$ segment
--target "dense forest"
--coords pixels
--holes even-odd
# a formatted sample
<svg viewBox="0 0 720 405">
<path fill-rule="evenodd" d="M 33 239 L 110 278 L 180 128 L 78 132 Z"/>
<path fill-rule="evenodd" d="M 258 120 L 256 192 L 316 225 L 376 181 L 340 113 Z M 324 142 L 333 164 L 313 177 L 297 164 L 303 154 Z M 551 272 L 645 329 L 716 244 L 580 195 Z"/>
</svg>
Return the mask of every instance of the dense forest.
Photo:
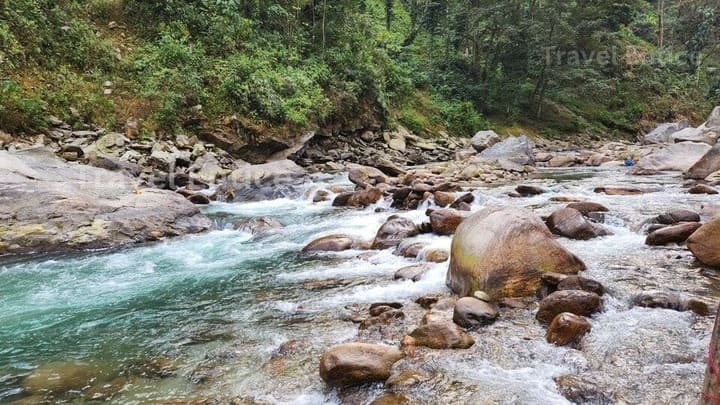
<svg viewBox="0 0 720 405">
<path fill-rule="evenodd" d="M 696 120 L 706 117 L 710 104 L 720 104 L 720 7 L 716 0 L 635 0 L 613 1 L 581 0 L 357 0 L 85 0 L 7 0 L 0 2 L 0 128 L 10 133 L 29 133 L 45 128 L 51 115 L 76 125 L 89 124 L 120 128 L 129 116 L 142 121 L 143 134 L 196 132 L 236 116 L 245 127 L 277 133 L 314 129 L 357 129 L 370 123 L 388 128 L 401 124 L 424 136 L 446 129 L 452 135 L 467 136 L 482 128 L 531 131 L 546 136 L 580 133 L 615 135 L 636 134 L 653 123 L 685 117 Z"/>
</svg>

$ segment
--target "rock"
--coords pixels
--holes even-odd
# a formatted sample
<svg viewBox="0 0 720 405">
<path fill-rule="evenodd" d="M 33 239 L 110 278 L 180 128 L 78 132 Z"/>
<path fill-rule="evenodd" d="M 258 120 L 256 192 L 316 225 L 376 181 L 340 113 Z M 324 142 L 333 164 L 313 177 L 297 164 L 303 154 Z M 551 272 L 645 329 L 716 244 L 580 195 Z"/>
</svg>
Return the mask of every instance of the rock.
<svg viewBox="0 0 720 405">
<path fill-rule="evenodd" d="M 206 205 L 210 204 L 210 200 L 207 195 L 200 193 L 196 193 L 187 197 L 187 200 L 194 204 L 199 205 Z"/>
<path fill-rule="evenodd" d="M 687 239 L 687 246 L 697 259 L 704 264 L 713 267 L 720 267 L 720 217 L 716 217 L 703 225 Z"/>
<path fill-rule="evenodd" d="M 256 217 L 239 220 L 234 222 L 232 226 L 234 230 L 248 232 L 254 235 L 284 228 L 284 226 L 281 222 L 274 218 L 266 216 L 262 216 L 260 217 Z"/>
<path fill-rule="evenodd" d="M 541 301 L 536 317 L 540 322 L 548 324 L 560 313 L 567 312 L 582 316 L 589 316 L 598 311 L 601 305 L 601 297 L 595 293 L 577 290 L 563 290 L 552 293 Z"/>
<path fill-rule="evenodd" d="M 395 373 L 389 377 L 385 384 L 387 387 L 394 388 L 408 388 L 429 380 L 433 377 L 422 370 L 404 370 L 397 373 Z"/>
<path fill-rule="evenodd" d="M 446 207 L 454 202 L 455 198 L 453 194 L 448 192 L 436 191 L 433 196 L 434 198 L 435 204 L 440 207 Z"/>
<path fill-rule="evenodd" d="M 396 132 L 387 132 L 383 134 L 384 139 L 386 142 L 389 148 L 401 152 L 406 152 L 406 139 L 405 134 L 410 132 L 405 128 L 400 126 Z"/>
<path fill-rule="evenodd" d="M 381 171 L 376 168 L 366 166 L 352 165 L 350 168 L 348 175 L 351 182 L 361 187 L 374 186 L 383 183 L 387 183 L 388 177 Z"/>
<path fill-rule="evenodd" d="M 594 189 L 594 193 L 603 193 L 609 195 L 617 196 L 638 195 L 657 192 L 661 190 L 657 189 L 641 188 L 629 186 L 604 186 L 602 187 L 598 187 Z"/>
<path fill-rule="evenodd" d="M 660 151 L 644 156 L 629 172 L 629 174 L 642 175 L 649 174 L 653 174 L 664 171 L 679 171 L 684 172 L 688 170 L 706 154 L 711 148 L 708 144 L 704 143 L 690 142 L 682 142 L 670 145 Z"/>
<path fill-rule="evenodd" d="M 484 302 L 492 302 L 492 298 L 486 293 L 483 291 L 477 291 L 473 292 L 472 297 Z"/>
<path fill-rule="evenodd" d="M 395 177 L 404 174 L 406 171 L 402 168 L 389 159 L 384 157 L 379 157 L 374 160 L 373 166 L 375 167 L 385 174 L 389 176 Z"/>
<path fill-rule="evenodd" d="M 502 165 L 504 163 L 510 166 L 532 166 L 535 164 L 534 159 L 534 143 L 526 136 L 510 137 L 482 151 L 479 156 L 487 160 L 497 162 Z"/>
<path fill-rule="evenodd" d="M 388 218 L 378 231 L 372 245 L 372 249 L 384 249 L 397 246 L 405 239 L 418 235 L 419 231 L 414 223 L 408 219 L 394 215 Z"/>
<path fill-rule="evenodd" d="M 605 236 L 611 233 L 604 228 L 591 222 L 584 217 L 581 212 L 572 208 L 563 208 L 554 212 L 546 221 L 548 227 L 552 233 L 573 239 L 586 240 L 601 236 Z"/>
<path fill-rule="evenodd" d="M 581 163 L 577 155 L 573 154 L 561 154 L 554 157 L 547 162 L 547 166 L 552 167 L 569 167 L 573 166 L 578 163 Z"/>
<path fill-rule="evenodd" d="M 467 193 L 458 198 L 451 204 L 449 208 L 454 209 L 459 209 L 462 205 L 463 204 L 472 204 L 475 200 L 475 196 L 471 193 Z"/>
<path fill-rule="evenodd" d="M 532 295 L 540 288 L 540 276 L 546 272 L 573 274 L 585 269 L 584 263 L 554 240 L 551 233 L 540 219 L 527 210 L 513 207 L 488 207 L 467 218 L 458 228 L 452 243 L 450 268 L 447 274 L 447 284 L 453 291 L 462 296 L 467 296 L 474 291 L 483 290 L 495 299 Z"/>
<path fill-rule="evenodd" d="M 140 126 L 138 121 L 131 117 L 126 120 L 125 127 L 125 136 L 130 139 L 137 139 L 140 135 Z"/>
<path fill-rule="evenodd" d="M 685 178 L 692 179 L 701 180 L 706 178 L 716 171 L 720 170 L 720 144 L 716 144 L 688 168 L 684 175 Z"/>
<path fill-rule="evenodd" d="M 713 195 L 718 194 L 718 191 L 714 188 L 710 186 L 703 184 L 696 184 L 688 190 L 689 195 L 690 194 L 704 194 Z"/>
<path fill-rule="evenodd" d="M 715 128 L 720 127 L 720 106 L 718 106 L 713 109 L 705 125 L 708 128 Z"/>
<path fill-rule="evenodd" d="M 576 202 L 568 204 L 566 208 L 574 209 L 580 212 L 582 215 L 587 217 L 590 213 L 595 212 L 607 212 L 610 210 L 602 205 L 597 203 L 584 201 L 582 202 Z"/>
<path fill-rule="evenodd" d="M 559 314 L 553 319 L 548 328 L 546 335 L 547 342 L 560 346 L 564 346 L 577 341 L 592 329 L 591 324 L 583 317 L 567 312 Z"/>
<path fill-rule="evenodd" d="M 80 362 L 55 362 L 42 365 L 34 370 L 21 382 L 26 394 L 35 395 L 39 394 L 46 395 L 57 395 L 65 393 L 72 390 L 80 390 L 86 387 L 99 378 L 107 377 L 108 376 L 104 370 L 92 364 Z"/>
<path fill-rule="evenodd" d="M 713 145 L 716 143 L 718 135 L 715 131 L 711 131 L 704 127 L 696 128 L 689 127 L 677 132 L 670 137 L 672 142 L 694 142 L 705 143 L 709 145 Z"/>
<path fill-rule="evenodd" d="M 475 343 L 473 338 L 456 324 L 452 322 L 432 322 L 416 328 L 407 336 L 403 340 L 403 346 L 420 346 L 427 347 L 431 349 L 466 349 L 470 347 Z"/>
<path fill-rule="evenodd" d="M 687 120 L 683 120 L 677 123 L 668 123 L 662 124 L 648 134 L 644 138 L 644 144 L 658 144 L 669 143 L 671 140 L 670 136 L 690 126 L 689 122 Z"/>
<path fill-rule="evenodd" d="M 370 187 L 369 188 L 347 193 L 340 194 L 334 199 L 332 205 L 336 207 L 366 207 L 375 203 L 382 199 L 383 193 L 378 187 Z"/>
<path fill-rule="evenodd" d="M 120 172 L 113 172 L 89 166 L 69 164 L 59 159 L 50 151 L 43 149 L 30 149 L 14 153 L 0 151 L 0 216 L 0 255 L 25 253 L 40 250 L 47 253 L 80 249 L 116 247 L 154 240 L 163 237 L 197 233 L 210 229 L 211 223 L 195 206 L 180 195 L 172 192 L 153 189 L 139 189 L 139 180 Z"/>
<path fill-rule="evenodd" d="M 655 222 L 666 225 L 671 225 L 676 224 L 682 222 L 700 222 L 700 215 L 695 212 L 687 210 L 676 210 L 674 211 L 668 212 L 660 215 L 654 219 Z"/>
<path fill-rule="evenodd" d="M 405 315 L 402 311 L 388 307 L 383 308 L 377 307 L 374 309 L 383 309 L 383 311 L 378 313 L 370 318 L 363 320 L 360 324 L 359 329 L 364 330 L 368 329 L 373 326 L 378 325 L 387 325 L 391 324 L 395 320 L 399 319 L 403 319 Z M 371 316 L 373 312 L 371 309 Z"/>
<path fill-rule="evenodd" d="M 393 254 L 404 257 L 409 258 L 416 258 L 425 247 L 425 243 L 411 240 L 404 240 L 397 246 Z"/>
<path fill-rule="evenodd" d="M 449 259 L 450 255 L 449 251 L 445 249 L 429 249 L 424 252 L 424 257 L 425 261 L 433 263 L 441 263 L 445 262 Z"/>
<path fill-rule="evenodd" d="M 417 298 L 415 302 L 423 308 L 425 309 L 429 309 L 430 308 L 439 301 L 440 297 L 438 295 L 433 294 L 429 295 L 428 295 Z"/>
<path fill-rule="evenodd" d="M 395 280 L 410 280 L 416 282 L 420 280 L 425 273 L 429 270 L 429 266 L 426 264 L 418 264 L 401 268 L 395 272 L 394 277 Z"/>
<path fill-rule="evenodd" d="M 466 217 L 459 212 L 451 209 L 440 209 L 436 210 L 433 210 L 429 215 L 431 225 L 434 232 L 439 235 L 450 235 L 454 234 L 457 228 Z"/>
<path fill-rule="evenodd" d="M 652 308 L 673 309 L 671 310 L 683 311 L 683 303 L 681 297 L 676 294 L 658 291 L 651 291 L 645 292 L 639 294 L 633 298 L 633 305 L 641 307 Z"/>
<path fill-rule="evenodd" d="M 494 305 L 480 300 L 473 297 L 465 297 L 458 300 L 455 306 L 453 314 L 453 321 L 460 326 L 466 328 L 474 328 L 491 324 L 498 318 L 499 314 L 498 308 Z"/>
<path fill-rule="evenodd" d="M 668 226 L 652 232 L 647 237 L 645 243 L 651 246 L 658 246 L 673 243 L 681 243 L 686 241 L 688 237 L 700 228 L 702 224 L 695 222 L 679 223 L 678 225 Z"/>
<path fill-rule="evenodd" d="M 572 403 L 577 404 L 609 404 L 615 402 L 602 392 L 602 391 L 594 381 L 579 376 L 571 375 L 567 375 L 555 378 L 556 385 L 559 392 Z"/>
<path fill-rule="evenodd" d="M 478 152 L 482 152 L 487 149 L 500 142 L 501 140 L 500 136 L 492 130 L 488 130 L 486 131 L 480 131 L 475 134 L 471 140 L 471 144 L 474 149 Z"/>
<path fill-rule="evenodd" d="M 219 189 L 219 195 L 225 196 L 226 201 L 255 201 L 285 197 L 290 191 L 291 186 L 300 183 L 306 171 L 290 160 L 277 160 L 269 163 L 243 166 L 231 172 Z"/>
<path fill-rule="evenodd" d="M 97 150 L 105 154 L 113 155 L 117 156 L 119 152 L 129 141 L 123 134 L 115 133 L 109 133 L 99 138 L 95 143 Z"/>
<path fill-rule="evenodd" d="M 708 316 L 712 315 L 713 311 L 708 303 L 700 299 L 694 298 L 689 298 L 683 302 L 682 307 L 682 311 L 691 311 L 701 316 Z"/>
<path fill-rule="evenodd" d="M 604 295 L 605 289 L 602 284 L 595 280 L 580 276 L 575 275 L 571 275 L 563 278 L 556 286 L 556 290 L 560 291 L 567 290 L 578 290 L 595 293 L 600 296 Z"/>
<path fill-rule="evenodd" d="M 390 393 L 380 396 L 373 401 L 368 405 L 411 405 L 412 403 L 408 397 L 404 394 L 400 393 Z"/>
<path fill-rule="evenodd" d="M 320 376 L 329 386 L 352 386 L 376 381 L 383 382 L 391 376 L 391 366 L 403 357 L 403 353 L 399 350 L 389 346 L 360 343 L 348 343 L 332 347 L 324 353 L 320 361 Z"/>
<path fill-rule="evenodd" d="M 231 170 L 222 167 L 214 154 L 210 154 L 208 153 L 196 159 L 189 169 L 190 176 L 193 181 L 199 181 L 203 183 L 210 184 L 215 183 L 231 173 Z"/>
<path fill-rule="evenodd" d="M 353 248 L 355 241 L 351 236 L 339 234 L 322 237 L 311 242 L 302 249 L 302 253 L 325 252 L 338 252 L 348 250 Z"/>
<path fill-rule="evenodd" d="M 543 194 L 548 191 L 543 188 L 538 186 L 528 185 L 518 185 L 515 190 L 522 196 L 524 197 Z"/>
</svg>

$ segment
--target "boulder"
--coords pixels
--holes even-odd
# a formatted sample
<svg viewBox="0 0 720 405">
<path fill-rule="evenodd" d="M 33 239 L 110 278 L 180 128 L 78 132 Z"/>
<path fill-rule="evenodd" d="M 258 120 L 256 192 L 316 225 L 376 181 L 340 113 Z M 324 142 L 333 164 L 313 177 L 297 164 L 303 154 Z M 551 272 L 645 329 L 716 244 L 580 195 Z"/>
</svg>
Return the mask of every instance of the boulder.
<svg viewBox="0 0 720 405">
<path fill-rule="evenodd" d="M 449 208 L 454 209 L 459 209 L 461 208 L 463 204 L 472 204 L 475 200 L 475 196 L 471 193 L 467 193 L 458 198 L 451 204 Z"/>
<path fill-rule="evenodd" d="M 682 142 L 670 145 L 661 150 L 645 156 L 629 171 L 629 174 L 642 175 L 653 174 L 664 171 L 677 171 L 684 172 L 688 170 L 706 154 L 711 148 L 708 144 L 695 142 Z"/>
<path fill-rule="evenodd" d="M 684 176 L 685 178 L 692 179 L 701 180 L 706 178 L 716 171 L 720 170 L 720 144 L 716 144 L 697 160 L 685 171 Z"/>
<path fill-rule="evenodd" d="M 654 222 L 666 225 L 670 225 L 682 222 L 700 222 L 700 215 L 695 212 L 687 210 L 675 210 L 660 215 L 654 219 Z"/>
<path fill-rule="evenodd" d="M 348 343 L 332 347 L 323 354 L 320 361 L 320 376 L 329 386 L 350 386 L 373 382 L 383 382 L 390 377 L 392 365 L 403 357 L 403 352 L 393 347 L 362 343 Z"/>
<path fill-rule="evenodd" d="M 580 276 L 574 275 L 570 275 L 562 278 L 555 286 L 555 290 L 559 291 L 568 290 L 579 290 L 588 292 L 592 292 L 600 296 L 604 295 L 605 289 L 601 283 L 595 280 Z"/>
<path fill-rule="evenodd" d="M 711 131 L 704 127 L 696 128 L 689 127 L 677 132 L 671 136 L 671 142 L 696 142 L 705 143 L 710 145 L 714 145 L 716 143 L 718 135 L 715 131 Z"/>
<path fill-rule="evenodd" d="M 539 195 L 547 192 L 547 190 L 539 186 L 529 185 L 518 185 L 515 190 L 522 196 L 528 196 Z"/>
<path fill-rule="evenodd" d="M 393 254 L 404 257 L 409 258 L 416 258 L 425 247 L 425 243 L 413 240 L 404 240 L 397 246 Z"/>
<path fill-rule="evenodd" d="M 697 184 L 693 186 L 688 190 L 689 195 L 690 194 L 704 194 L 713 195 L 718 194 L 718 192 L 715 188 L 708 185 L 702 184 Z"/>
<path fill-rule="evenodd" d="M 654 130 L 647 134 L 644 138 L 644 143 L 649 144 L 661 144 L 670 142 L 670 137 L 675 133 L 689 127 L 690 123 L 686 120 L 683 120 L 677 123 L 666 123 L 659 126 Z"/>
<path fill-rule="evenodd" d="M 250 233 L 254 235 L 284 228 L 284 226 L 281 222 L 274 218 L 266 216 L 259 217 L 256 217 L 244 219 L 236 221 L 232 224 L 234 230 L 237 230 Z"/>
<path fill-rule="evenodd" d="M 465 297 L 458 300 L 455 306 L 453 314 L 453 321 L 458 325 L 465 328 L 474 328 L 491 324 L 498 318 L 499 314 L 498 308 L 492 304 L 473 297 Z"/>
<path fill-rule="evenodd" d="M 678 311 L 682 311 L 684 310 L 682 298 L 676 294 L 660 291 L 647 291 L 639 294 L 633 298 L 633 305 L 636 306 L 650 308 L 656 308 L 669 309 Z"/>
<path fill-rule="evenodd" d="M 563 208 L 550 215 L 546 222 L 548 227 L 552 233 L 572 239 L 586 240 L 601 236 L 605 236 L 611 233 L 601 226 L 591 222 L 587 218 L 583 216 L 581 212 L 572 208 Z"/>
<path fill-rule="evenodd" d="M 610 210 L 602 205 L 597 203 L 584 201 L 582 202 L 576 202 L 568 204 L 566 208 L 574 209 L 580 212 L 582 215 L 587 217 L 590 213 L 595 212 L 607 212 Z"/>
<path fill-rule="evenodd" d="M 492 130 L 487 130 L 485 131 L 480 131 L 475 134 L 471 140 L 471 144 L 474 149 L 478 152 L 482 152 L 487 149 L 500 142 L 501 140 L 500 136 Z"/>
<path fill-rule="evenodd" d="M 573 274 L 585 269 L 585 265 L 580 259 L 556 242 L 543 222 L 531 212 L 524 209 L 512 207 L 488 207 L 467 218 L 458 228 L 452 242 L 450 267 L 447 276 L 446 283 L 453 291 L 462 296 L 467 296 L 476 290 L 484 291 L 495 299 L 532 295 L 540 288 L 540 276 L 546 272 Z"/>
<path fill-rule="evenodd" d="M 294 190 L 293 186 L 299 186 L 305 174 L 305 170 L 290 160 L 279 160 L 268 163 L 243 166 L 231 172 L 219 189 L 219 194 L 229 201 L 257 201 L 269 199 L 286 197 Z"/>
<path fill-rule="evenodd" d="M 703 225 L 687 239 L 687 246 L 697 259 L 704 264 L 713 267 L 720 267 L 720 217 L 716 217 Z"/>
<path fill-rule="evenodd" d="M 39 250 L 47 253 L 92 248 L 116 247 L 155 240 L 160 238 L 201 232 L 210 229 L 212 223 L 193 204 L 177 193 L 162 190 L 141 188 L 140 181 L 121 172 L 114 172 L 89 166 L 68 163 L 56 157 L 51 151 L 44 149 L 29 149 L 21 152 L 0 151 L 0 255 L 25 253 Z"/>
<path fill-rule="evenodd" d="M 403 346 L 421 346 L 433 349 L 466 349 L 470 347 L 475 343 L 473 338 L 455 323 L 446 321 L 447 322 L 432 322 L 418 327 L 403 339 Z"/>
<path fill-rule="evenodd" d="M 431 225 L 434 232 L 439 235 L 450 235 L 454 234 L 457 228 L 466 217 L 457 210 L 449 209 L 439 209 L 437 210 L 433 210 L 429 215 Z"/>
<path fill-rule="evenodd" d="M 210 200 L 208 196 L 204 194 L 200 193 L 195 193 L 187 197 L 187 200 L 194 204 L 199 205 L 206 205 L 210 204 Z"/>
<path fill-rule="evenodd" d="M 327 252 L 338 252 L 352 249 L 355 243 L 355 239 L 351 236 L 340 234 L 335 235 L 329 235 L 312 241 L 302 249 L 302 253 Z"/>
<path fill-rule="evenodd" d="M 682 243 L 686 241 L 688 237 L 689 237 L 703 225 L 697 222 L 688 222 L 684 223 L 681 223 L 677 225 L 667 226 L 652 232 L 647 236 L 645 243 L 651 246 L 659 246 L 674 243 Z"/>
<path fill-rule="evenodd" d="M 720 106 L 718 106 L 713 109 L 706 123 L 705 122 L 705 127 L 710 128 L 716 128 L 720 127 Z"/>
<path fill-rule="evenodd" d="M 564 346 L 578 341 L 584 335 L 591 331 L 591 325 L 584 317 L 567 312 L 557 314 L 549 326 L 546 335 L 547 342 L 560 346 Z"/>
<path fill-rule="evenodd" d="M 383 196 L 383 192 L 377 187 L 368 187 L 368 188 L 356 191 L 355 192 L 343 193 L 337 196 L 333 201 L 332 205 L 338 207 L 366 207 L 375 203 L 381 200 Z"/>
<path fill-rule="evenodd" d="M 419 281 L 422 277 L 429 269 L 429 265 L 425 264 L 418 264 L 401 268 L 395 272 L 394 277 L 395 280 L 410 280 L 414 282 Z"/>
<path fill-rule="evenodd" d="M 397 246 L 405 239 L 418 235 L 419 231 L 416 225 L 409 219 L 397 216 L 394 215 L 388 218 L 378 231 L 372 245 L 372 249 L 385 249 Z"/>
<path fill-rule="evenodd" d="M 510 137 L 482 151 L 478 156 L 490 161 L 496 162 L 504 166 L 534 166 L 534 143 L 526 136 Z"/>
<path fill-rule="evenodd" d="M 554 292 L 543 299 L 540 304 L 536 317 L 540 322 L 550 324 L 559 313 L 568 312 L 582 316 L 589 316 L 600 310 L 601 303 L 601 299 L 599 295 L 591 292 L 576 290 L 564 290 Z"/>
<path fill-rule="evenodd" d="M 554 379 L 558 390 L 564 397 L 574 404 L 609 404 L 615 402 L 611 397 L 604 393 L 595 381 L 587 378 L 574 375 L 564 375 Z"/>
<path fill-rule="evenodd" d="M 356 165 L 351 165 L 348 175 L 350 181 L 361 187 L 374 186 L 383 183 L 387 183 L 388 177 L 383 172 L 376 168 L 372 167 Z"/>
<path fill-rule="evenodd" d="M 231 173 L 231 170 L 222 167 L 214 154 L 207 153 L 200 157 L 190 166 L 189 171 L 191 180 L 209 184 L 214 184 Z"/>
<path fill-rule="evenodd" d="M 73 390 L 79 391 L 99 379 L 107 378 L 108 374 L 98 366 L 81 362 L 54 362 L 42 365 L 34 370 L 26 377 L 22 380 L 22 385 L 26 393 L 30 395 L 58 395 Z"/>
</svg>

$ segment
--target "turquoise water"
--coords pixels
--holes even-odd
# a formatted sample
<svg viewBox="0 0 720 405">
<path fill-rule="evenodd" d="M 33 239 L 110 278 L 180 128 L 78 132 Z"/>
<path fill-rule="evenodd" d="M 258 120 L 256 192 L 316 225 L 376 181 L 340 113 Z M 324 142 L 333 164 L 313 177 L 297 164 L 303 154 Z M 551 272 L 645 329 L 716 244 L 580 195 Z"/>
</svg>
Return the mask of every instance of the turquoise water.
<svg viewBox="0 0 720 405">
<path fill-rule="evenodd" d="M 405 302 L 409 318 L 413 316 L 412 299 L 428 293 L 448 293 L 443 283 L 447 264 L 436 264 L 418 283 L 393 281 L 393 271 L 416 261 L 392 255 L 392 250 L 376 252 L 354 251 L 304 258 L 299 252 L 311 239 L 334 233 L 347 233 L 369 241 L 390 213 L 374 211 L 387 203 L 363 210 L 334 209 L 329 202 L 313 204 L 309 195 L 298 198 L 246 204 L 214 204 L 205 210 L 221 228 L 239 218 L 271 215 L 286 225 L 284 229 L 259 236 L 227 229 L 115 252 L 97 252 L 74 256 L 0 263 L 0 402 L 23 400 L 30 402 L 85 401 L 96 386 L 121 381 L 116 390 L 101 398 L 127 404 L 206 399 L 252 398 L 263 403 L 337 403 L 343 399 L 325 387 L 317 376 L 317 362 L 325 347 L 358 338 L 358 326 L 345 320 L 353 308 L 377 301 Z M 474 210 L 491 203 L 523 205 L 545 215 L 560 204 L 547 201 L 554 195 L 568 195 L 595 200 L 612 208 L 607 222 L 616 235 L 593 241 L 561 241 L 589 264 L 588 274 L 610 287 L 605 312 L 592 319 L 594 329 L 583 352 L 548 346 L 543 339 L 544 330 L 534 323 L 532 310 L 503 315 L 498 323 L 475 335 L 477 345 L 469 352 L 448 352 L 426 359 L 426 366 L 444 376 L 409 392 L 434 403 L 489 400 L 501 403 L 565 403 L 554 388 L 552 378 L 569 372 L 596 375 L 603 387 L 614 390 L 649 370 L 655 373 L 626 397 L 660 400 L 694 397 L 704 366 L 704 350 L 711 321 L 672 311 L 627 310 L 631 295 L 644 289 L 672 287 L 674 291 L 715 297 L 716 284 L 694 269 L 687 256 L 679 261 L 670 258 L 687 253 L 677 249 L 653 250 L 643 246 L 644 236 L 633 228 L 649 215 L 706 201 L 711 197 L 689 197 L 676 185 L 657 195 L 613 197 L 592 194 L 596 185 L 635 181 L 678 184 L 674 179 L 629 179 L 617 174 L 591 171 L 579 174 L 554 173 L 537 181 L 552 187 L 553 193 L 527 199 L 507 199 L 508 185 L 480 190 Z M 27 376 L 44 368 L 63 370 L 77 363 L 93 367 L 94 379 L 71 391 L 38 395 L 28 389 Z M 273 364 L 280 344 L 299 341 L 297 351 Z M 422 234 L 418 239 L 436 247 L 449 248 L 450 238 Z M 402 214 L 418 223 L 426 219 L 422 209 Z M 369 387 L 361 402 L 382 392 L 381 387 Z M 674 397 L 662 393 L 667 385 L 676 387 Z M 626 361 L 614 368 L 617 356 Z M 332 179 L 346 185 L 346 179 Z"/>
</svg>

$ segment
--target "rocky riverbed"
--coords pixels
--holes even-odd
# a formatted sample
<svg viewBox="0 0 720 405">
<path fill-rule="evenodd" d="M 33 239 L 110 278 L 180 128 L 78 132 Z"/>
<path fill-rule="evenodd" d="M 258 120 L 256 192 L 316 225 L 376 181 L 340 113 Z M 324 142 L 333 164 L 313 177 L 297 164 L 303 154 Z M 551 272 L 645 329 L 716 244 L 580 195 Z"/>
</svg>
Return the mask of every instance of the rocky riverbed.
<svg viewBox="0 0 720 405">
<path fill-rule="evenodd" d="M 100 141 L 109 135 L 88 136 L 84 149 L 43 143 L 40 149 L 12 141 L 0 157 L 0 194 L 7 202 L 0 212 L 8 221 L 0 233 L 3 253 L 14 256 L 0 263 L 0 302 L 5 310 L 0 316 L 0 401 L 30 403 L 111 400 L 118 403 L 464 403 L 693 403 L 700 397 L 710 335 L 720 293 L 716 269 L 720 229 L 714 177 L 715 146 L 677 137 L 646 145 L 612 143 L 582 150 L 567 145 L 483 132 L 464 145 L 455 145 L 451 161 L 408 167 L 392 158 L 369 161 L 367 152 L 335 162 L 309 153 L 317 139 L 296 150 L 293 158 L 252 165 L 199 141 L 147 148 L 121 134 L 118 142 Z M 372 138 L 390 156 L 404 141 L 422 150 L 412 136 L 392 134 Z M 48 251 L 78 253 L 71 256 L 15 256 Z M 157 240 L 126 250 L 92 251 L 87 249 L 125 246 Z M 132 148 L 140 154 L 134 166 L 124 158 Z M 628 174 L 624 159 L 636 159 L 638 166 Z M 92 155 L 99 143 L 112 153 Z M 712 116 L 702 128 L 714 128 Z"/>
</svg>

